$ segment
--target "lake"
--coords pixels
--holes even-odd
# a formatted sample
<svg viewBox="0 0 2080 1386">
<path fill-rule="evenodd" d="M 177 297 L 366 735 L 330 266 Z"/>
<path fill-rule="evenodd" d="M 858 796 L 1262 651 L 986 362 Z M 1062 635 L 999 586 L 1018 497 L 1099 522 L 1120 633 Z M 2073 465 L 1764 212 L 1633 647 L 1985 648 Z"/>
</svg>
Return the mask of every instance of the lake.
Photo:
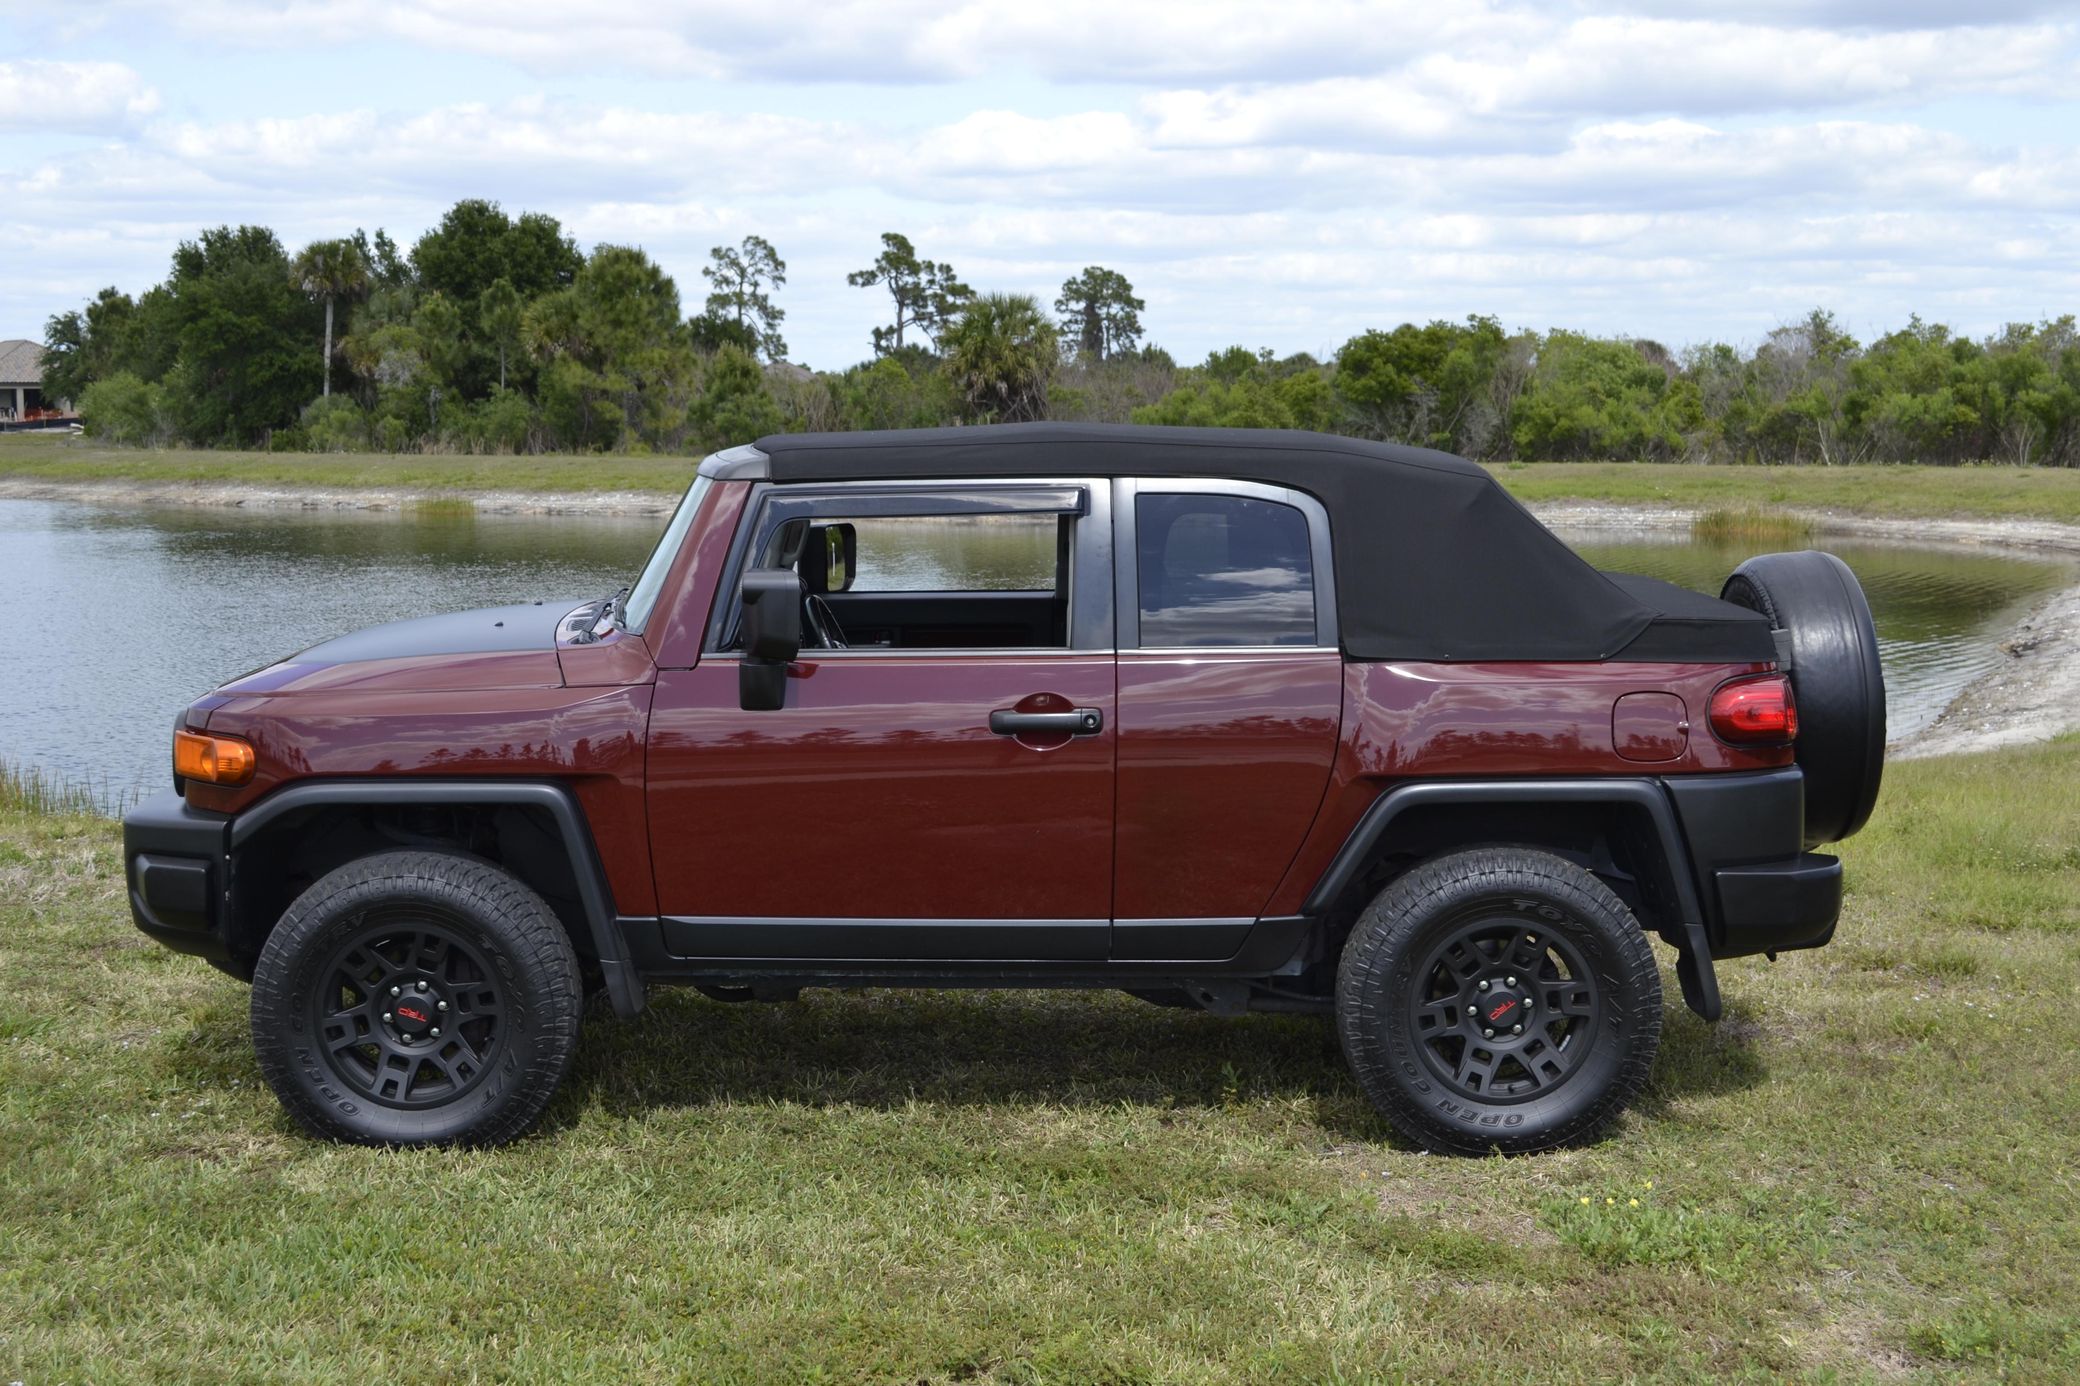
<svg viewBox="0 0 2080 1386">
<path fill-rule="evenodd" d="M 630 580 L 664 524 L 664 517 L 445 516 L 333 511 L 126 508 L 0 499 L 0 585 L 15 623 L 0 684 L 0 759 L 90 784 L 112 806 L 167 783 L 168 740 L 176 711 L 210 688 L 336 634 L 400 617 L 518 601 L 597 597 Z M 1994 645 L 2028 603 L 2074 578 L 2074 563 L 1968 549 L 1863 543 L 1822 543 L 1848 561 L 1866 587 L 1878 627 L 1894 738 L 1926 726 L 1960 689 L 2003 658 Z M 899 571 L 876 571 L 863 541 L 861 584 L 1019 586 L 1052 569 L 1050 530 L 1009 527 L 978 545 L 951 528 L 916 525 L 917 559 Z M 1565 536 L 1599 567 L 1642 572 L 1713 592 L 1739 561 L 1766 546 L 1706 545 L 1680 538 L 1590 531 Z"/>
</svg>

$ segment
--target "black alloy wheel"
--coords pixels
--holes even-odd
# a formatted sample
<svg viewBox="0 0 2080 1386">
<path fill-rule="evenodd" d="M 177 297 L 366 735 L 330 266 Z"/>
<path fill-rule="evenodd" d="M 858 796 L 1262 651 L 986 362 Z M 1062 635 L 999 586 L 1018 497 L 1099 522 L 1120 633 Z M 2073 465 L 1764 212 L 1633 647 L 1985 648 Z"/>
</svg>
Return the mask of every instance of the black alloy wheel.
<svg viewBox="0 0 2080 1386">
<path fill-rule="evenodd" d="M 1496 918 L 1476 905 L 1417 968 L 1421 998 L 1406 1012 L 1415 1040 L 1432 1075 L 1449 1090 L 1471 1099 L 1512 1100 L 1540 1095 L 1565 1083 L 1591 1049 L 1601 1010 L 1597 981 L 1578 953 L 1548 930 L 1510 918 Z"/>
<path fill-rule="evenodd" d="M 501 1055 L 504 1006 L 498 979 L 482 958 L 458 935 L 456 921 L 442 918 L 438 909 L 417 906 L 371 913 L 371 923 L 336 951 L 311 999 L 310 1023 L 320 1039 L 319 1059 L 343 1086 L 384 1105 L 406 1109 L 431 1107 L 459 1099 L 485 1078 Z"/>
</svg>

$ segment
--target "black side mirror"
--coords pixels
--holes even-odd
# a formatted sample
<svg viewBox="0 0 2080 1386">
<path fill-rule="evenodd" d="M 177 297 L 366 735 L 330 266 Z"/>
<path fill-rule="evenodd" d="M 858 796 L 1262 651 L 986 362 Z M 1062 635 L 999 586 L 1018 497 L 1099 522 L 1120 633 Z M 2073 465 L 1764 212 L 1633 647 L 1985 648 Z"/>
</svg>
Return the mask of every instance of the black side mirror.
<svg viewBox="0 0 2080 1386">
<path fill-rule="evenodd" d="M 857 568 L 857 535 L 855 525 L 849 522 L 811 525 L 804 549 L 802 571 L 810 592 L 816 594 L 850 591 Z"/>
<path fill-rule="evenodd" d="M 743 657 L 740 662 L 740 706 L 745 710 L 776 710 L 783 706 L 788 665 L 798 656 L 801 646 L 802 582 L 792 569 L 756 569 L 746 572 L 741 588 Z"/>
</svg>

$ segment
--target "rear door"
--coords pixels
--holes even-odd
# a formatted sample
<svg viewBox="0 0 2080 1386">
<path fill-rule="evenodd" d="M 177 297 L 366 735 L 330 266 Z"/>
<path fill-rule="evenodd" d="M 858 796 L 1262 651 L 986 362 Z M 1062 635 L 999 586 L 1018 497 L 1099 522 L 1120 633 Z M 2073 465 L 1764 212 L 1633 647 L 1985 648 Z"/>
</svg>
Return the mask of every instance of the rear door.
<svg viewBox="0 0 2080 1386">
<path fill-rule="evenodd" d="M 1115 482 L 1115 569 L 1119 737 L 1113 959 L 1210 960 L 1234 956 L 1302 843 L 1322 800 L 1339 740 L 1343 683 L 1326 512 L 1314 498 L 1289 489 L 1241 482 L 1162 479 Z"/>
<path fill-rule="evenodd" d="M 682 958 L 1098 960 L 1106 956 L 1111 916 L 1115 698 L 1109 482 L 1071 481 L 950 486 L 876 483 L 765 487 L 755 499 L 698 667 L 659 671 L 649 746 L 652 846 L 667 949 Z M 745 566 L 768 566 L 798 547 L 808 587 L 821 593 L 848 647 L 802 650 L 777 711 L 740 709 L 733 595 Z"/>
</svg>

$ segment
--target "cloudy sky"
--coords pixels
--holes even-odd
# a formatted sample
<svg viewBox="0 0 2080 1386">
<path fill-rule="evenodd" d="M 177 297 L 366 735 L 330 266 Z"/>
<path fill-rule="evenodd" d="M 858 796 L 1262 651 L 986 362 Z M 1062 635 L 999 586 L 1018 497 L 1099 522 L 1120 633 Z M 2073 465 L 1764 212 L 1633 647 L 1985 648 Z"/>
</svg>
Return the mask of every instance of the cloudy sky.
<svg viewBox="0 0 2080 1386">
<path fill-rule="evenodd" d="M 40 336 L 44 319 L 112 283 L 137 292 L 162 278 L 175 242 L 212 223 L 261 221 L 291 244 L 382 225 L 407 244 L 460 196 L 556 214 L 583 245 L 634 242 L 658 257 L 697 309 L 707 247 L 758 232 L 789 261 L 785 331 L 797 359 L 832 367 L 863 357 L 882 300 L 843 282 L 896 229 L 979 287 L 1053 294 L 1086 263 L 1122 269 L 1146 299 L 1149 334 L 1185 361 L 1230 343 L 1323 353 L 1364 327 L 1487 312 L 1511 325 L 1746 343 L 1821 303 L 1866 337 L 1918 312 L 1974 332 L 2080 309 L 2080 5 L 2010 0 L 1841 0 L 1736 6 L 1247 0 L 777 3 L 773 0 L 182 0 L 0 0 L 1 336 Z"/>
</svg>

